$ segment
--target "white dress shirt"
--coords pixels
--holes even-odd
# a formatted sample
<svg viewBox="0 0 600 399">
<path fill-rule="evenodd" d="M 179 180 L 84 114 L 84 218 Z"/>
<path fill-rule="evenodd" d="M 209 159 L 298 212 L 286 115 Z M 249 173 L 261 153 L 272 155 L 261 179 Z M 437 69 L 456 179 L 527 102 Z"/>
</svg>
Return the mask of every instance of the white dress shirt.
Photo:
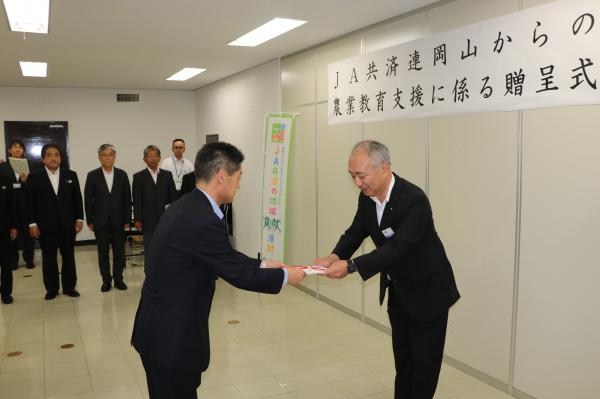
<svg viewBox="0 0 600 399">
<path fill-rule="evenodd" d="M 183 176 L 186 174 L 194 171 L 194 166 L 192 162 L 182 157 L 181 161 L 174 156 L 171 157 L 164 159 L 161 163 L 160 167 L 171 172 L 173 176 L 173 178 L 177 191 L 180 191 L 182 186 Z"/>
<path fill-rule="evenodd" d="M 55 172 L 50 171 L 45 165 L 45 169 L 48 176 L 52 185 L 54 191 L 57 196 L 58 194 L 60 178 L 60 167 L 57 168 Z"/>
<path fill-rule="evenodd" d="M 110 168 L 112 169 L 110 171 L 106 171 L 103 167 L 102 169 L 104 176 L 108 189 L 109 193 L 111 193 L 113 185 L 114 177 L 114 168 Z"/>
<path fill-rule="evenodd" d="M 378 224 L 379 226 L 381 223 L 382 215 L 384 211 L 386 205 L 389 201 L 391 193 L 393 187 L 395 182 L 395 178 L 393 174 L 392 173 L 392 178 L 388 187 L 386 197 L 383 202 L 380 202 L 376 196 L 370 198 L 374 201 L 376 205 L 376 209 Z"/>
<path fill-rule="evenodd" d="M 155 173 L 150 167 L 147 167 L 147 168 L 151 175 L 155 184 L 157 183 L 157 179 L 159 172 L 160 168 L 157 168 Z"/>
</svg>

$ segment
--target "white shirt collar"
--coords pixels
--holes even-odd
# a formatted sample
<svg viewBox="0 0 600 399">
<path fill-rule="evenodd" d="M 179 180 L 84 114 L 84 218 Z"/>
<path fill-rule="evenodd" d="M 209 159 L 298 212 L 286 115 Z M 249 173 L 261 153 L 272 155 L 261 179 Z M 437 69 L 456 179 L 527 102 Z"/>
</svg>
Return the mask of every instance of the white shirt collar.
<svg viewBox="0 0 600 399">
<path fill-rule="evenodd" d="M 55 172 L 50 171 L 47 166 L 44 166 L 44 167 L 46 171 L 49 176 L 58 176 L 60 173 L 60 166 L 57 168 Z"/>
<path fill-rule="evenodd" d="M 388 188 L 385 200 L 381 203 L 379 200 L 376 196 L 370 197 L 376 204 L 380 207 L 384 205 L 389 201 L 393 187 L 395 183 L 395 178 L 393 174 L 392 173 L 392 178 L 388 187 Z"/>
</svg>

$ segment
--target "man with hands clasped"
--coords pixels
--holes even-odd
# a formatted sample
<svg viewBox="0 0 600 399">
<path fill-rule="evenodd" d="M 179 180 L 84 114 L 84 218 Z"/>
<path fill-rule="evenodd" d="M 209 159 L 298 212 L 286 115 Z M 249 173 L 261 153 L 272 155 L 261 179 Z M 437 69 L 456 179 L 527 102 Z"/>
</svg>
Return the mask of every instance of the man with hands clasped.
<svg viewBox="0 0 600 399">
<path fill-rule="evenodd" d="M 356 144 L 350 156 L 348 170 L 353 182 L 360 190 L 357 212 L 351 225 L 340 238 L 332 253 L 327 257 L 314 260 L 313 264 L 327 267 L 324 275 L 331 278 L 340 279 L 356 271 L 364 281 L 380 273 L 380 301 L 381 305 L 388 290 L 388 311 L 392 332 L 392 341 L 396 370 L 395 399 L 432 399 L 435 393 L 442 361 L 449 307 L 453 305 L 460 297 L 449 261 L 434 226 L 431 207 L 425 193 L 418 187 L 394 174 L 390 168 L 390 157 L 388 148 L 379 142 L 368 140 Z M 369 253 L 351 258 L 368 235 L 378 247 Z"/>
</svg>

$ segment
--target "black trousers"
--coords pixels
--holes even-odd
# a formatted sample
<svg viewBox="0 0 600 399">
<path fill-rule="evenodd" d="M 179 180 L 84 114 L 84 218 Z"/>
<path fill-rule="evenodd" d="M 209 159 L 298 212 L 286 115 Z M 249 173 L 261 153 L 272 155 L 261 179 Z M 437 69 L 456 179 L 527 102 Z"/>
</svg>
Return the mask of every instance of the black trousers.
<svg viewBox="0 0 600 399">
<path fill-rule="evenodd" d="M 123 281 L 123 271 L 125 263 L 125 235 L 124 226 L 114 226 L 109 218 L 105 227 L 100 229 L 94 228 L 94 232 L 96 239 L 100 274 L 104 283 L 110 283 L 114 277 L 114 281 Z M 112 248 L 113 254 L 113 271 L 111 277 L 109 257 L 109 243 Z"/>
<path fill-rule="evenodd" d="M 144 272 L 146 269 L 146 267 L 148 263 L 148 256 L 152 238 L 153 236 L 153 229 L 152 231 L 143 229 L 143 236 L 144 256 Z"/>
<path fill-rule="evenodd" d="M 6 297 L 12 294 L 13 282 L 12 264 L 9 261 L 11 255 L 9 251 L 10 245 L 10 240 L 8 237 L 8 233 L 6 233 L 4 237 L 0 237 L 0 293 L 1 297 Z"/>
<path fill-rule="evenodd" d="M 54 232 L 41 232 L 39 240 L 42 253 L 42 261 L 43 279 L 46 290 L 49 293 L 57 294 L 59 290 L 59 274 L 57 258 L 57 251 L 60 250 L 62 259 L 61 278 L 63 293 L 74 291 L 77 279 L 75 264 L 74 251 L 75 233 L 74 228 L 67 230 L 58 230 Z"/>
<path fill-rule="evenodd" d="M 18 236 L 16 240 L 10 242 L 8 250 L 9 256 L 8 263 L 13 266 L 17 266 L 19 261 L 19 249 L 20 247 L 23 251 L 22 255 L 23 259 L 27 265 L 32 265 L 34 256 L 34 239 L 30 236 L 29 232 L 29 228 L 27 224 L 20 224 L 18 231 Z"/>
<path fill-rule="evenodd" d="M 432 399 L 435 393 L 442 363 L 448 316 L 448 310 L 443 312 L 432 320 L 424 322 L 420 322 L 408 315 L 404 309 L 395 302 L 394 287 L 389 287 L 388 311 L 392 332 L 392 341 L 396 372 L 395 383 L 395 399 Z"/>
<path fill-rule="evenodd" d="M 197 399 L 197 389 L 200 385 L 201 381 L 201 372 L 187 372 L 176 370 L 172 370 L 159 365 L 142 356 L 141 359 L 146 373 L 149 396 L 150 399 Z"/>
</svg>

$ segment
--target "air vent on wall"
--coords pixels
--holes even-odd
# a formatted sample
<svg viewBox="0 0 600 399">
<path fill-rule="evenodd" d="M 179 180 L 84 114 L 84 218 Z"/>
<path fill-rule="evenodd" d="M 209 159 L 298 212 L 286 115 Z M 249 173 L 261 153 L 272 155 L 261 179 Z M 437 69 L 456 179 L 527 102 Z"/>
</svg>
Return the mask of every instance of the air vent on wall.
<svg viewBox="0 0 600 399">
<path fill-rule="evenodd" d="M 126 94 L 118 93 L 117 95 L 116 93 L 117 102 L 140 102 L 140 98 L 139 94 Z"/>
</svg>

